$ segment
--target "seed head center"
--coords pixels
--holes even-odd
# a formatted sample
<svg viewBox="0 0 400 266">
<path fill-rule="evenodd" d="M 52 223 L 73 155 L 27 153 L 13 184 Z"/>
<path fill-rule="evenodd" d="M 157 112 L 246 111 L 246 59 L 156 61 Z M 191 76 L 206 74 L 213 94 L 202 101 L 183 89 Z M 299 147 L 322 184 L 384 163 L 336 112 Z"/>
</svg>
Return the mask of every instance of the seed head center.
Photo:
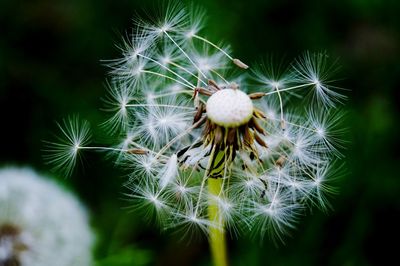
<svg viewBox="0 0 400 266">
<path fill-rule="evenodd" d="M 211 121 L 220 126 L 227 128 L 237 127 L 246 124 L 251 118 L 253 114 L 253 104 L 251 100 L 247 94 L 242 91 L 238 89 L 223 89 L 211 95 L 206 104 L 206 110 L 207 116 Z"/>
</svg>

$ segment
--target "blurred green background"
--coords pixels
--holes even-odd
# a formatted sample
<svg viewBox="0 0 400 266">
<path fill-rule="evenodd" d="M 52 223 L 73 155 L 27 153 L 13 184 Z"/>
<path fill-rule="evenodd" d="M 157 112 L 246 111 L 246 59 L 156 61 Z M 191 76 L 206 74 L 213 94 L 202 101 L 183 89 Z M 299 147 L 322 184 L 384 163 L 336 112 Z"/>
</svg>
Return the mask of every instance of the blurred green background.
<svg viewBox="0 0 400 266">
<path fill-rule="evenodd" d="M 324 51 L 340 60 L 340 86 L 351 90 L 346 93 L 349 99 L 344 108 L 349 112 L 344 123 L 349 130 L 345 161 L 348 174 L 337 182 L 340 192 L 332 201 L 333 211 L 324 214 L 318 210 L 303 218 L 285 244 L 277 247 L 266 239 L 262 243 L 243 237 L 229 241 L 231 265 L 385 265 L 398 261 L 400 212 L 399 165 L 399 127 L 398 123 L 400 82 L 400 1 L 358 0 L 312 1 L 264 0 L 230 1 L 226 0 L 204 0 L 197 3 L 208 11 L 208 24 L 203 32 L 211 39 L 231 43 L 235 56 L 249 63 L 258 61 L 268 55 L 284 56 L 290 60 L 305 51 Z M 57 132 L 55 122 L 72 114 L 77 114 L 90 121 L 96 134 L 96 126 L 107 117 L 101 110 L 107 70 L 99 60 L 117 58 L 121 55 L 114 45 L 121 42 L 121 36 L 130 31 L 133 17 L 147 9 L 150 14 L 157 9 L 157 1 L 120 0 L 116 1 L 72 0 L 8 1 L 0 0 L 0 64 L 1 164 L 31 165 L 44 172 L 49 172 L 49 167 L 42 160 L 42 140 L 52 138 L 52 132 Z M 136 213 L 129 211 L 122 184 L 125 180 L 122 173 L 99 154 L 86 153 L 84 165 L 68 180 L 55 172 L 55 178 L 76 192 L 91 212 L 93 225 L 98 235 L 95 257 L 99 265 L 210 265 L 207 242 L 201 238 L 191 241 L 180 241 L 178 236 L 160 232 L 154 225 L 148 224 Z"/>
</svg>

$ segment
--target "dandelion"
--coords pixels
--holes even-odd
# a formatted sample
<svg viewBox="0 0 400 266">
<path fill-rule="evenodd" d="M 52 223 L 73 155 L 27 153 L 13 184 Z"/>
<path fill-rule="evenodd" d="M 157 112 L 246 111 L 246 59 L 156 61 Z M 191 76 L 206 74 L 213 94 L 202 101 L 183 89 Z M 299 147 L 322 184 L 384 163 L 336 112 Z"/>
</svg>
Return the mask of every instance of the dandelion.
<svg viewBox="0 0 400 266">
<path fill-rule="evenodd" d="M 74 196 L 68 193 L 52 182 L 40 176 L 29 168 L 20 168 L 8 167 L 0 170 L 0 265 L 43 266 L 51 265 L 68 266 L 78 265 L 89 266 L 92 260 L 91 249 L 93 242 L 93 235 L 88 223 L 87 213 Z"/>
<path fill-rule="evenodd" d="M 188 9 L 178 4 L 170 6 L 159 20 L 148 22 L 141 20 L 134 26 L 137 30 L 123 46 L 123 57 L 107 62 L 111 69 L 110 95 L 111 117 L 106 123 L 115 139 L 127 136 L 112 147 L 84 147 L 79 144 L 79 149 L 92 149 L 107 150 L 114 154 L 116 163 L 131 173 L 127 186 L 135 208 L 144 209 L 148 217 L 156 217 L 161 227 L 167 229 L 177 227 L 183 228 L 191 233 L 198 230 L 206 233 L 209 238 L 215 265 L 227 265 L 225 241 L 226 230 L 236 234 L 250 232 L 261 237 L 267 234 L 276 239 L 281 239 L 283 234 L 294 228 L 300 216 L 313 204 L 325 209 L 329 206 L 325 192 L 334 192 L 326 178 L 331 175 L 328 170 L 340 155 L 340 131 L 337 127 L 341 114 L 337 107 L 344 99 L 330 78 L 333 67 L 329 63 L 329 57 L 323 53 L 314 54 L 307 52 L 286 68 L 275 69 L 269 65 L 253 68 L 231 55 L 229 47 L 213 42 L 201 34 L 204 28 L 204 13 L 196 9 Z M 52 161 L 67 167 L 74 166 L 75 155 L 60 151 L 59 157 L 55 153 Z M 296 104 L 290 106 L 292 98 Z M 69 155 L 69 162 L 64 158 Z"/>
<path fill-rule="evenodd" d="M 63 124 L 57 124 L 63 135 L 57 137 L 58 142 L 53 142 L 45 141 L 46 147 L 45 151 L 46 151 L 45 159 L 49 164 L 53 165 L 55 170 L 60 170 L 64 171 L 66 175 L 70 175 L 73 168 L 74 168 L 79 155 L 79 150 L 87 146 L 90 141 L 90 136 L 89 125 L 87 121 L 81 122 L 78 117 L 73 117 L 63 121 Z"/>
</svg>

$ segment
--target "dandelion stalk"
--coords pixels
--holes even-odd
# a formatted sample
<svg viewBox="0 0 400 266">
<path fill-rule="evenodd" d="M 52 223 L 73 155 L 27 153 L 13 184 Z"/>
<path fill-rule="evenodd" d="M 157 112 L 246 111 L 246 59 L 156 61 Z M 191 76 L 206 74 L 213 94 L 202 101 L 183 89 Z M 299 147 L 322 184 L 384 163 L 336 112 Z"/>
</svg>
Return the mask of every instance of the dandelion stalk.
<svg viewBox="0 0 400 266">
<path fill-rule="evenodd" d="M 211 252 L 213 260 L 214 266 L 228 266 L 227 254 L 226 239 L 225 234 L 224 221 L 220 214 L 220 211 L 215 199 L 211 198 L 209 200 L 208 212 L 209 220 L 215 225 L 210 229 L 209 236 L 209 240 Z M 217 197 L 220 193 L 223 188 L 223 179 L 208 178 L 208 191 L 210 195 Z"/>
</svg>

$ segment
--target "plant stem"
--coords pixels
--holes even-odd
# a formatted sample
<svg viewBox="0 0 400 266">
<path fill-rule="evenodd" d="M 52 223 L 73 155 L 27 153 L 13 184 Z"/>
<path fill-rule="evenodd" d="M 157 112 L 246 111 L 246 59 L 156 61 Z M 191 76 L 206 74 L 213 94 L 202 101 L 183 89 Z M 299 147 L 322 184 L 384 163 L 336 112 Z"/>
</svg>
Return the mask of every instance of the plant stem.
<svg viewBox="0 0 400 266">
<path fill-rule="evenodd" d="M 210 221 L 214 226 L 210 226 L 209 239 L 210 247 L 214 266 L 228 266 L 227 254 L 226 241 L 225 233 L 224 222 L 221 216 L 218 204 L 215 199 L 210 198 L 208 201 L 208 216 Z M 208 177 L 208 191 L 211 196 L 219 197 L 223 184 L 223 178 L 214 178 Z M 223 156 L 223 152 L 220 151 L 217 155 L 217 160 Z"/>
</svg>

